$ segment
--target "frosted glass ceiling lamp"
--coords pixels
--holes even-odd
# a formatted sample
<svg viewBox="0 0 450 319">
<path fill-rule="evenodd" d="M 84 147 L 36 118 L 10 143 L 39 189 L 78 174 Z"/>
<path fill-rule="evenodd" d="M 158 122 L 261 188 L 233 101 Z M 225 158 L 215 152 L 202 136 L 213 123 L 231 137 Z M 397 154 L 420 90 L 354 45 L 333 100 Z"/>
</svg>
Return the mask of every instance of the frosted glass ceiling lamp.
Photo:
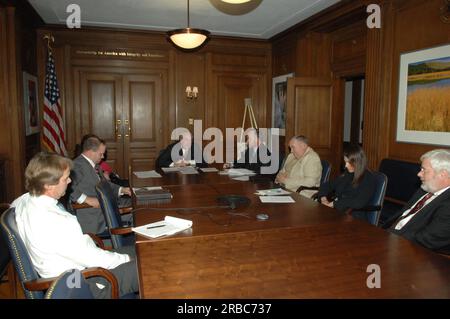
<svg viewBox="0 0 450 319">
<path fill-rule="evenodd" d="M 220 0 L 227 3 L 235 4 L 239 4 L 248 2 L 251 0 Z"/>
<path fill-rule="evenodd" d="M 178 49 L 186 51 L 191 51 L 199 48 L 206 44 L 209 39 L 210 32 L 206 30 L 200 29 L 190 28 L 189 7 L 189 0 L 187 0 L 187 28 L 181 29 L 177 29 L 169 31 L 167 33 L 169 41 L 173 43 Z"/>
</svg>

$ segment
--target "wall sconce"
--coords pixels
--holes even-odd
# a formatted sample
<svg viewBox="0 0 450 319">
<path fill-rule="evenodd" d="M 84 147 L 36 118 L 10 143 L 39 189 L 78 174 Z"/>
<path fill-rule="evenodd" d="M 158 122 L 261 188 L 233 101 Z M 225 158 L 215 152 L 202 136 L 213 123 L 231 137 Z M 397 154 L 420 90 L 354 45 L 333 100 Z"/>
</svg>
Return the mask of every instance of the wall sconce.
<svg viewBox="0 0 450 319">
<path fill-rule="evenodd" d="M 186 93 L 186 97 L 190 100 L 196 100 L 198 95 L 198 87 L 194 86 L 191 89 L 191 86 L 187 86 L 185 91 Z"/>
</svg>

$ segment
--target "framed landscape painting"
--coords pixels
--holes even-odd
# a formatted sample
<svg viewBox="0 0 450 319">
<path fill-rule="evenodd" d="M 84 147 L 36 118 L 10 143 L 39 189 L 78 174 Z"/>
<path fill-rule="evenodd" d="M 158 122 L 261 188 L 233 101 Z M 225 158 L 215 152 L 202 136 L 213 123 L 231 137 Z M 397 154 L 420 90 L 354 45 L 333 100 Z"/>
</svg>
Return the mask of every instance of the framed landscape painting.
<svg viewBox="0 0 450 319">
<path fill-rule="evenodd" d="M 450 146 L 450 44 L 438 47 L 402 54 L 400 58 L 399 88 L 398 103 L 397 126 L 397 141 L 401 142 L 418 143 Z"/>
</svg>

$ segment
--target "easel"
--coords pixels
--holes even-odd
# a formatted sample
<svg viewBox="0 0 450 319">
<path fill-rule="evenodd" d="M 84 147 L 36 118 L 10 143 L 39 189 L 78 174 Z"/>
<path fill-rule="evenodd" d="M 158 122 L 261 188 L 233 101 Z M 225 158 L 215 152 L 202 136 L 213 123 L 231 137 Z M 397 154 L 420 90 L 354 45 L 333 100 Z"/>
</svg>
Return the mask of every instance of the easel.
<svg viewBox="0 0 450 319">
<path fill-rule="evenodd" d="M 245 142 L 243 142 L 244 134 L 244 128 L 246 117 L 248 111 L 250 122 L 250 124 L 252 128 L 258 129 L 258 127 L 255 116 L 253 110 L 251 100 L 251 98 L 244 98 L 245 108 L 242 123 L 242 128 L 239 142 L 237 146 L 238 153 L 237 155 L 239 160 L 240 153 L 241 154 L 245 149 Z"/>
</svg>

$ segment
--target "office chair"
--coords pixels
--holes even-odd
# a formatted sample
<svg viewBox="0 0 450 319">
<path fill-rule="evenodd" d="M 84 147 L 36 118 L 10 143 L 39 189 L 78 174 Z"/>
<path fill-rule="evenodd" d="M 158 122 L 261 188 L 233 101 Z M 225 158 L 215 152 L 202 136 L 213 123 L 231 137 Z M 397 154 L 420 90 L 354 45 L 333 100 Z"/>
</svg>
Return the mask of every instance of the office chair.
<svg viewBox="0 0 450 319">
<path fill-rule="evenodd" d="M 117 248 L 130 245 L 134 245 L 135 241 L 135 237 L 129 225 L 125 226 L 122 220 L 120 210 L 115 196 L 109 184 L 105 179 L 96 185 L 97 196 L 107 225 L 113 247 Z M 128 210 L 121 213 L 132 213 Z"/>
<path fill-rule="evenodd" d="M 7 282 L 7 281 L 2 279 L 8 269 L 8 266 L 11 259 L 8 249 L 7 243 L 5 238 L 2 236 L 0 236 L 0 251 L 2 252 L 0 255 L 0 283 L 2 283 Z M 0 214 L 1 214 L 9 208 L 9 204 L 4 203 L 0 203 Z M 10 279 L 9 277 L 8 275 L 8 279 Z"/>
<path fill-rule="evenodd" d="M 372 196 L 368 204 L 364 207 L 360 209 L 350 209 L 346 212 L 356 218 L 368 221 L 371 224 L 377 226 L 379 222 L 380 217 L 388 181 L 387 177 L 384 173 L 373 171 L 372 173 L 376 181 L 376 186 L 375 191 Z"/>
<path fill-rule="evenodd" d="M 297 189 L 297 193 L 299 193 L 304 190 L 316 190 L 318 191 L 321 185 L 327 182 L 328 182 L 330 176 L 331 170 L 331 164 L 326 160 L 321 160 L 322 169 L 322 173 L 320 181 L 320 186 L 318 187 L 314 186 L 310 187 L 306 186 L 301 186 Z"/>
<path fill-rule="evenodd" d="M 40 278 L 33 265 L 30 257 L 24 243 L 19 234 L 15 218 L 15 208 L 11 207 L 1 216 L 0 225 L 0 229 L 7 242 L 9 252 L 12 258 L 13 263 L 20 280 L 26 299 L 44 299 L 44 291 L 50 287 L 55 278 Z M 113 274 L 106 269 L 98 267 L 91 268 L 88 268 L 82 271 L 84 278 L 99 276 L 103 277 L 111 283 L 112 298 L 117 298 L 118 294 L 118 286 L 117 281 Z"/>
</svg>

